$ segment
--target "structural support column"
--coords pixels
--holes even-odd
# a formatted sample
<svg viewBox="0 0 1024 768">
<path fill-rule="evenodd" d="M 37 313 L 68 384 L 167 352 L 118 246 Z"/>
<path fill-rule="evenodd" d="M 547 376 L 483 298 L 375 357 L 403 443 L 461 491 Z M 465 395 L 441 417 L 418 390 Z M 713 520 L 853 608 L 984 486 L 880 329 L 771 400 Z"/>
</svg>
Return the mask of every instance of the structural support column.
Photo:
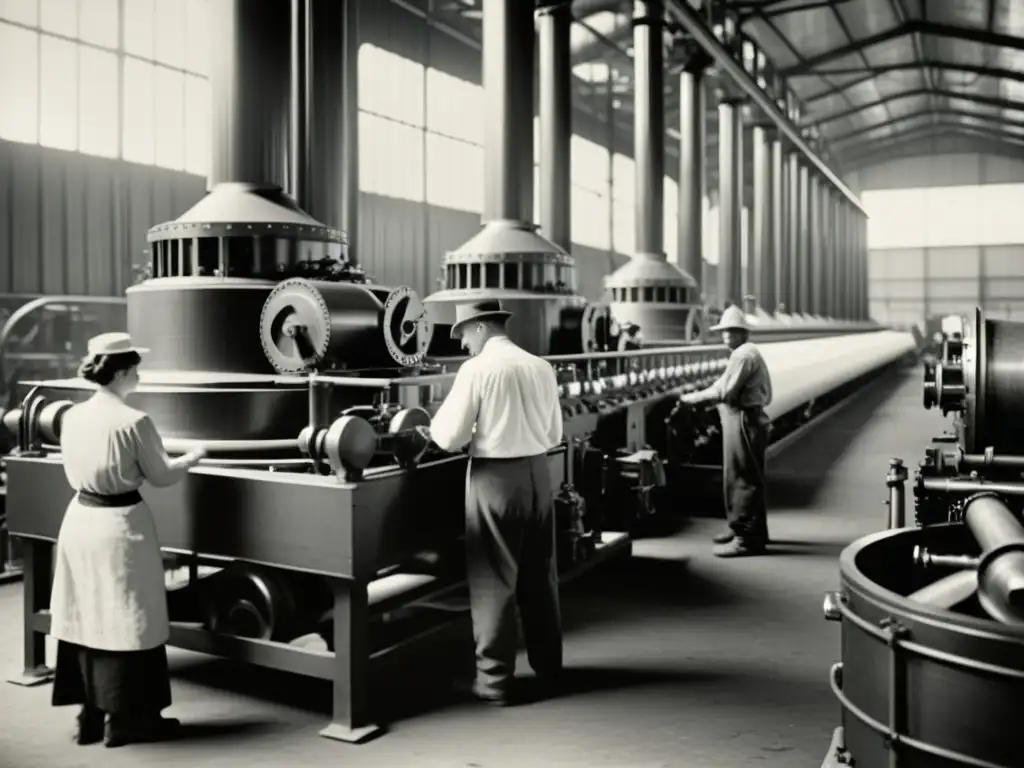
<svg viewBox="0 0 1024 768">
<path fill-rule="evenodd" d="M 841 225 L 840 229 L 841 247 L 840 259 L 838 265 L 838 272 L 841 284 L 840 297 L 840 317 L 847 320 L 852 319 L 852 289 L 850 283 L 850 267 L 853 256 L 852 217 L 850 205 L 844 202 L 841 206 Z"/>
<path fill-rule="evenodd" d="M 858 219 L 860 224 L 859 231 L 859 244 L 861 259 L 860 284 L 860 319 L 867 321 L 870 317 L 869 292 L 868 251 L 867 238 L 867 226 L 868 222 L 866 216 L 859 214 Z"/>
<path fill-rule="evenodd" d="M 753 167 L 753 203 L 751 215 L 750 248 L 748 259 L 748 292 L 756 297 L 758 305 L 766 309 L 773 309 L 776 301 L 773 294 L 774 282 L 774 235 L 773 228 L 775 203 L 773 197 L 773 169 L 769 129 L 763 126 L 754 126 L 752 130 Z"/>
<path fill-rule="evenodd" d="M 570 5 L 563 2 L 538 9 L 540 77 L 539 92 L 540 152 L 540 226 L 546 238 L 569 252 L 571 248 L 571 141 L 572 130 L 570 37 L 572 18 Z"/>
<path fill-rule="evenodd" d="M 821 315 L 821 296 L 819 286 L 822 256 L 821 239 L 821 186 L 818 174 L 809 171 L 809 231 L 807 304 L 811 315 Z"/>
<path fill-rule="evenodd" d="M 821 255 L 819 262 L 820 268 L 817 282 L 820 297 L 819 308 L 819 314 L 825 317 L 830 317 L 832 312 L 830 279 L 833 250 L 831 242 L 832 233 L 831 210 L 831 198 L 832 192 L 826 181 L 822 180 L 820 190 L 820 211 L 819 215 Z"/>
<path fill-rule="evenodd" d="M 274 185 L 286 190 L 289 185 L 289 88 L 290 56 L 289 37 L 290 11 L 289 0 L 269 0 L 253 3 L 243 0 L 220 0 L 210 6 L 210 39 L 218 41 L 210 47 L 211 118 L 212 132 L 209 189 L 224 181 Z"/>
<path fill-rule="evenodd" d="M 798 234 L 799 244 L 798 257 L 799 267 L 798 271 L 799 289 L 798 309 L 802 313 L 809 314 L 813 311 L 811 306 L 810 283 L 811 236 L 810 177 L 808 167 L 802 164 L 799 171 L 799 227 Z"/>
<path fill-rule="evenodd" d="M 677 266 L 697 282 L 702 283 L 703 247 L 703 200 L 705 193 L 705 150 L 706 142 L 705 127 L 706 89 L 702 70 L 691 71 L 684 69 L 680 76 L 680 152 L 678 210 L 678 242 L 679 258 Z"/>
<path fill-rule="evenodd" d="M 719 104 L 719 259 L 717 281 L 718 304 L 722 309 L 731 304 L 742 307 L 741 223 L 743 194 L 742 153 L 742 124 L 741 103 L 724 98 Z"/>
<path fill-rule="evenodd" d="M 770 143 L 772 204 L 771 211 L 771 256 L 772 269 L 769 278 L 771 282 L 771 289 L 762 306 L 767 311 L 771 313 L 777 312 L 781 304 L 785 303 L 786 273 L 786 239 L 787 207 L 786 190 L 787 190 L 783 141 L 777 134 Z"/>
<path fill-rule="evenodd" d="M 355 262 L 357 255 L 359 207 L 358 100 L 357 54 L 359 42 L 358 19 L 359 0 L 311 0 L 311 37 L 307 37 L 309 79 L 307 113 L 309 141 L 307 156 L 309 160 L 307 212 L 315 218 L 346 233 L 348 244 L 348 257 Z"/>
<path fill-rule="evenodd" d="M 309 165 L 310 151 L 311 110 L 314 102 L 311 90 L 313 79 L 312 0 L 291 0 L 290 49 L 290 120 L 289 183 L 288 192 L 300 208 L 308 211 L 310 200 L 310 169 Z"/>
<path fill-rule="evenodd" d="M 832 318 L 840 318 L 840 294 L 841 282 L 839 269 L 841 262 L 842 249 L 841 236 L 841 223 L 840 214 L 842 202 L 838 193 L 834 193 L 831 197 L 830 207 L 831 227 L 830 239 L 832 250 L 829 271 L 829 305 Z"/>
<path fill-rule="evenodd" d="M 788 302 L 787 312 L 791 314 L 800 311 L 800 278 L 801 260 L 800 256 L 801 248 L 800 162 L 797 152 L 791 152 L 788 157 L 788 205 L 789 223 L 787 230 L 788 251 L 787 255 L 788 277 L 787 298 Z"/>
<path fill-rule="evenodd" d="M 534 114 L 532 66 L 523 64 L 534 61 L 535 34 L 534 7 L 517 0 L 487 0 L 483 4 L 483 68 L 485 121 L 485 137 L 483 222 L 502 220 L 529 222 L 533 219 L 533 130 L 523 129 L 524 117 Z"/>
<path fill-rule="evenodd" d="M 637 0 L 634 4 L 633 31 L 634 63 L 634 147 L 636 214 L 636 254 L 646 254 L 664 260 L 664 181 L 665 159 L 664 136 L 665 132 L 664 109 L 664 57 L 662 7 L 660 0 Z"/>
</svg>

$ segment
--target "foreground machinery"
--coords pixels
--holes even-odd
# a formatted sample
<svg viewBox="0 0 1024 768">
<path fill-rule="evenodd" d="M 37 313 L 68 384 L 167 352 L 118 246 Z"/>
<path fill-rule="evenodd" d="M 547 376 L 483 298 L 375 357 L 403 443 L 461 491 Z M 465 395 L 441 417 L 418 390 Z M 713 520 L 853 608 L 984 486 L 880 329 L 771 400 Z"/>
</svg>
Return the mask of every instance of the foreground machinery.
<svg viewBox="0 0 1024 768">
<path fill-rule="evenodd" d="M 204 442 L 210 456 L 176 487 L 142 489 L 157 522 L 161 542 L 178 567 L 168 579 L 173 645 L 333 681 L 333 716 L 324 736 L 358 742 L 378 730 L 367 692 L 388 664 L 465 625 L 466 608 L 437 607 L 463 593 L 463 493 L 466 456 L 440 453 L 417 435 L 449 388 L 461 359 L 443 356 L 438 330 L 411 288 L 377 286 L 346 260 L 344 234 L 310 218 L 276 187 L 234 183 L 219 185 L 180 219 L 151 229 L 151 277 L 127 290 L 127 328 L 139 344 L 150 348 L 132 404 L 150 414 L 173 455 Z M 577 352 L 549 357 L 560 379 L 566 439 L 549 457 L 555 481 L 560 567 L 568 579 L 607 557 L 630 552 L 630 522 L 650 509 L 664 469 L 652 446 L 670 438 L 664 454 L 692 459 L 713 442 L 714 418 L 696 413 L 664 423 L 679 391 L 708 386 L 724 369 L 728 352 L 723 346 L 658 347 L 620 352 L 607 311 L 566 306 L 563 294 L 553 294 L 550 307 L 513 318 L 513 335 L 552 340 Z M 24 685 L 48 680 L 44 649 L 53 547 L 71 491 L 65 482 L 59 451 L 62 414 L 91 393 L 87 382 L 67 379 L 22 382 L 22 404 L 2 416 L 18 445 L 7 459 L 9 528 L 24 544 Z M 802 421 L 821 402 L 862 383 L 913 350 L 911 334 L 880 331 L 766 345 L 764 351 L 776 383 L 772 414 L 780 424 Z M 537 320 L 554 317 L 559 323 L 552 329 Z"/>
<path fill-rule="evenodd" d="M 909 475 L 900 460 L 892 460 L 889 473 L 890 530 L 855 541 L 840 556 L 841 590 L 825 597 L 826 618 L 842 622 L 842 661 L 831 668 L 831 685 L 842 706 L 842 726 L 837 729 L 824 766 L 968 766 L 1004 768 L 1021 764 L 1018 714 L 1024 706 L 1024 526 L 1020 520 L 1024 497 L 1024 433 L 1020 429 L 1024 395 L 1024 323 L 989 320 L 979 308 L 971 319 L 947 318 L 943 323 L 940 360 L 925 370 L 925 405 L 955 414 L 955 431 L 934 439 L 914 476 L 915 525 L 906 526 L 904 487 Z"/>
</svg>

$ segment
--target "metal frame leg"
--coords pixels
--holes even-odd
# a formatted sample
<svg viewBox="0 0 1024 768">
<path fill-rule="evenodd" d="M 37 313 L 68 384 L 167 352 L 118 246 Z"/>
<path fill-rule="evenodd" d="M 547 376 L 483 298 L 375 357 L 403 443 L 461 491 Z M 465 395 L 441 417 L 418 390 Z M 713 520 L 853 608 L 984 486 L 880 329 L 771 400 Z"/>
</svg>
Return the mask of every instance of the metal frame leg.
<svg viewBox="0 0 1024 768">
<path fill-rule="evenodd" d="M 48 607 L 52 578 L 53 547 L 51 543 L 24 539 L 23 566 L 24 583 L 23 588 L 24 671 L 20 677 L 9 678 L 7 682 L 26 687 L 36 686 L 52 681 L 54 670 L 46 666 L 46 633 L 35 630 L 35 615 Z"/>
<path fill-rule="evenodd" d="M 370 654 L 367 634 L 368 620 L 367 591 L 365 583 L 335 580 L 333 586 L 335 595 L 333 617 L 334 654 L 333 707 L 332 722 L 319 733 L 322 737 L 350 743 L 361 743 L 379 734 L 382 728 L 370 721 L 368 693 Z"/>
<path fill-rule="evenodd" d="M 845 749 L 844 728 L 842 726 L 835 728 L 828 752 L 822 764 L 821 768 L 840 768 L 844 766 L 849 766 L 853 764 L 852 757 L 849 752 Z"/>
</svg>

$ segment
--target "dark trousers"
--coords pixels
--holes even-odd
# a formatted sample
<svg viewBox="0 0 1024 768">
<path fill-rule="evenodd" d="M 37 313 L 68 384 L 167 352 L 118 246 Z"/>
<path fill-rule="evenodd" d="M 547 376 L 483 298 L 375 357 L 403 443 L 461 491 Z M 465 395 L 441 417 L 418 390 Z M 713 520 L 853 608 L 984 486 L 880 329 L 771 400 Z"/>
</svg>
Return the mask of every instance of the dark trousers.
<svg viewBox="0 0 1024 768">
<path fill-rule="evenodd" d="M 518 642 L 516 613 L 517 603 L 530 666 L 540 676 L 556 675 L 562 665 L 562 642 L 556 556 L 552 484 L 546 456 L 512 459 L 472 459 L 467 473 L 466 506 L 467 570 L 476 653 L 478 689 L 504 693 L 514 674 Z"/>
<path fill-rule="evenodd" d="M 52 700 L 53 706 L 80 705 L 114 715 L 156 715 L 171 704 L 171 693 L 166 649 L 163 645 L 147 651 L 118 652 L 99 650 L 59 641 Z"/>
<path fill-rule="evenodd" d="M 722 404 L 719 408 L 722 427 L 723 453 L 723 479 L 724 505 L 729 526 L 738 539 L 747 544 L 758 546 L 765 544 L 768 539 L 765 484 L 766 451 L 770 421 L 761 409 L 750 409 L 740 410 Z"/>
</svg>

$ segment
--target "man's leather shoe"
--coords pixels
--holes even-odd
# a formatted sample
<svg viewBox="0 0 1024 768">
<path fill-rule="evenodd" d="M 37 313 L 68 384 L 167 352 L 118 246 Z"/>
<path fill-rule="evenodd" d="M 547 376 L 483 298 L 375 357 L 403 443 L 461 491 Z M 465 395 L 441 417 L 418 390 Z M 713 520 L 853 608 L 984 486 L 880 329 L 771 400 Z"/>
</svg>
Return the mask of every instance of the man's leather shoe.
<svg viewBox="0 0 1024 768">
<path fill-rule="evenodd" d="M 728 544 L 733 541 L 735 537 L 735 533 L 728 529 L 712 538 L 713 543 L 720 545 Z"/>
</svg>

